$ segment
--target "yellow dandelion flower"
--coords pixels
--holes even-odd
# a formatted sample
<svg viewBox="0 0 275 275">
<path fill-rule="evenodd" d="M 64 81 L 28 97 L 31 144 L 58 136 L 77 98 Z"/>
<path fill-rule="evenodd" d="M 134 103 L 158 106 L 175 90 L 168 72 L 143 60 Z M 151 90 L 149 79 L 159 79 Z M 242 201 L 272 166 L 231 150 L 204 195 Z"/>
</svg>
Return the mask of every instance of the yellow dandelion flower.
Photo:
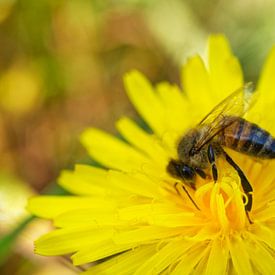
<svg viewBox="0 0 275 275">
<path fill-rule="evenodd" d="M 41 255 L 59 255 L 70 254 L 74 265 L 93 263 L 84 274 L 241 274 L 273 274 L 275 267 L 275 165 L 273 161 L 261 161 L 230 150 L 229 154 L 245 173 L 254 189 L 252 210 L 249 214 L 254 223 L 250 224 L 246 216 L 243 199 L 243 191 L 238 173 L 220 157 L 218 161 L 219 178 L 216 184 L 211 178 L 196 181 L 197 189 L 188 191 L 198 206 L 198 210 L 184 192 L 175 190 L 175 179 L 167 171 L 167 165 L 171 159 L 177 158 L 177 143 L 186 131 L 197 124 L 211 109 L 232 92 L 243 85 L 243 77 L 239 62 L 233 54 L 225 37 L 221 35 L 214 35 L 209 38 L 207 67 L 199 56 L 190 58 L 182 71 L 182 84 L 184 93 L 175 85 L 161 83 L 154 88 L 141 73 L 134 71 L 125 75 L 125 84 L 128 95 L 137 110 L 153 131 L 152 134 L 145 131 L 129 118 L 121 118 L 117 124 L 117 129 L 127 142 L 123 141 L 97 129 L 88 129 L 81 135 L 81 140 L 91 157 L 108 169 L 99 168 L 86 165 L 77 165 L 74 171 L 65 171 L 60 175 L 59 184 L 74 195 L 68 196 L 43 196 L 32 198 L 29 202 L 28 209 L 37 216 L 52 220 L 56 229 L 35 241 L 35 252 Z M 275 49 L 273 49 L 268 58 L 257 88 L 259 95 L 256 103 L 246 118 L 253 122 L 257 120 L 261 127 L 274 134 L 274 115 L 271 111 L 275 104 Z"/>
</svg>

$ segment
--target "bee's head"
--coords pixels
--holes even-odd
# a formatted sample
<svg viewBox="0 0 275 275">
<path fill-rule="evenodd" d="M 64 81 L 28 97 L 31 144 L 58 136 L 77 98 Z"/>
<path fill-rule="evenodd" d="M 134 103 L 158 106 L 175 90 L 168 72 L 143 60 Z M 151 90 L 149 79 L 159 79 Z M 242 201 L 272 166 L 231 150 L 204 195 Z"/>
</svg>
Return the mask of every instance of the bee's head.
<svg viewBox="0 0 275 275">
<path fill-rule="evenodd" d="M 194 169 L 180 161 L 172 160 L 171 160 L 168 165 L 167 168 L 168 173 L 173 176 L 182 180 L 186 183 L 192 188 L 195 189 L 195 178 L 196 174 Z"/>
</svg>

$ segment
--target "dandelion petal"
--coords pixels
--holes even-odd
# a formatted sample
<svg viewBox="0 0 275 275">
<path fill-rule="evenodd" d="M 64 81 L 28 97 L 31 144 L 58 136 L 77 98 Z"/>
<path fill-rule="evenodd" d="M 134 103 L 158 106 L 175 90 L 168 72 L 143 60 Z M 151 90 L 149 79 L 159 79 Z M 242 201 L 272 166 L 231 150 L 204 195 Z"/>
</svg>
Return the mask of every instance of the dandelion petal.
<svg viewBox="0 0 275 275">
<path fill-rule="evenodd" d="M 227 96 L 239 88 L 243 85 L 243 81 L 242 72 L 239 62 L 236 57 L 232 54 L 228 40 L 226 39 L 224 35 L 210 35 L 208 43 L 208 58 L 210 75 L 210 79 L 212 90 L 214 97 L 214 103 L 217 104 Z"/>
<path fill-rule="evenodd" d="M 109 275 L 118 274 L 133 274 L 140 266 L 143 261 L 151 257 L 156 251 L 156 245 L 146 245 L 148 246 L 143 246 L 135 248 L 107 261 L 100 264 L 96 264 L 90 268 L 85 272 L 81 274 L 86 275 L 92 275 L 96 274 L 101 275 L 105 274 L 106 275 L 111 274 Z"/>
<path fill-rule="evenodd" d="M 250 261 L 249 256 L 247 250 L 248 249 L 245 243 L 245 241 L 238 236 L 234 236 L 236 237 L 232 237 L 229 241 L 229 238 L 228 241 L 230 253 L 234 267 L 238 274 L 253 274 L 253 270 Z"/>
<path fill-rule="evenodd" d="M 220 275 L 226 274 L 228 261 L 228 248 L 225 242 L 225 241 L 218 239 L 214 239 L 211 243 L 211 248 L 206 268 L 205 275 L 219 274 Z"/>
<path fill-rule="evenodd" d="M 77 209 L 88 208 L 94 205 L 98 207 L 103 204 L 107 207 L 114 207 L 115 203 L 111 200 L 107 201 L 96 198 L 87 197 L 65 196 L 42 196 L 40 197 L 34 197 L 29 200 L 28 206 L 28 210 L 37 215 L 44 218 L 53 218 L 59 215 L 68 211 Z"/>
<path fill-rule="evenodd" d="M 81 137 L 82 142 L 92 157 L 97 161 L 106 166 L 123 171 L 130 171 L 140 169 L 142 168 L 142 164 L 148 162 L 145 156 L 130 146 L 118 139 L 104 132 L 97 129 L 92 128 L 84 131 Z"/>
<path fill-rule="evenodd" d="M 131 243 L 132 244 L 122 245 L 115 244 L 111 239 L 109 240 L 103 241 L 93 245 L 87 247 L 83 247 L 76 253 L 71 257 L 75 265 L 79 265 L 84 264 L 88 262 L 93 262 L 104 258 L 113 255 L 117 254 L 121 252 L 133 249 L 138 245 Z"/>
<path fill-rule="evenodd" d="M 165 121 L 164 116 L 163 107 L 160 100 L 157 96 L 151 85 L 144 75 L 137 71 L 133 71 L 125 75 L 124 81 L 127 93 L 131 101 L 135 107 L 144 119 L 149 125 L 155 133 L 157 133 L 160 137 L 164 133 L 165 129 L 165 125 L 163 122 Z"/>
<path fill-rule="evenodd" d="M 40 238 L 35 242 L 36 252 L 42 255 L 61 255 L 71 253 L 84 247 L 91 246 L 97 243 L 110 238 L 113 234 L 113 230 L 108 229 L 104 229 L 100 230 L 91 228 L 88 226 L 84 226 L 79 228 L 76 227 L 67 229 L 58 229 L 49 233 L 45 235 Z"/>
</svg>

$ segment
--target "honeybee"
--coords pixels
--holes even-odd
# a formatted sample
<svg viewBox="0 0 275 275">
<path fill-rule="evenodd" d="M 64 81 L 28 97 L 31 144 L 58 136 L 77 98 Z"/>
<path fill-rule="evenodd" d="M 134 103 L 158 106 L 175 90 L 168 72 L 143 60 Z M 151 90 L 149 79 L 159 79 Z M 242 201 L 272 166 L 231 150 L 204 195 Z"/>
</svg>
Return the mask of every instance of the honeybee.
<svg viewBox="0 0 275 275">
<path fill-rule="evenodd" d="M 254 101 L 253 85 L 249 82 L 234 92 L 213 108 L 209 114 L 203 118 L 201 122 L 196 127 L 192 128 L 185 133 L 179 142 L 177 148 L 178 159 L 171 159 L 167 167 L 167 171 L 174 177 L 180 179 L 183 184 L 181 186 L 198 209 L 199 209 L 185 188 L 183 183 L 196 190 L 195 182 L 197 174 L 204 179 L 208 176 L 205 171 L 210 168 L 212 172 L 212 179 L 216 182 L 218 178 L 218 172 L 216 164 L 216 158 L 223 156 L 228 163 L 236 170 L 240 178 L 243 190 L 247 197 L 245 208 L 250 224 L 251 222 L 247 213 L 251 211 L 253 202 L 253 189 L 247 178 L 241 169 L 222 147 L 227 147 L 244 154 L 263 159 L 270 159 L 275 158 L 275 140 L 271 134 L 257 125 L 246 120 L 242 117 L 252 105 Z"/>
</svg>

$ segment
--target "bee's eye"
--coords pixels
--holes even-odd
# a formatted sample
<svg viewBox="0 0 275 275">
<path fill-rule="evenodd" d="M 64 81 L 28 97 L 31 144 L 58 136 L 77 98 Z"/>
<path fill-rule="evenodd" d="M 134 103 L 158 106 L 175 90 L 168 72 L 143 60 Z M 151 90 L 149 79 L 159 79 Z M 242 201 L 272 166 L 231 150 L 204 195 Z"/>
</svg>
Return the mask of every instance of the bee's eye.
<svg viewBox="0 0 275 275">
<path fill-rule="evenodd" d="M 179 178 L 192 182 L 193 181 L 195 176 L 195 172 L 194 169 L 185 164 L 178 161 L 172 160 L 171 160 L 168 165 L 167 167 L 167 171 L 172 175 Z"/>
<path fill-rule="evenodd" d="M 186 165 L 183 165 L 181 168 L 181 173 L 183 178 L 187 180 L 192 180 L 194 178 L 195 174 L 194 169 Z"/>
</svg>

